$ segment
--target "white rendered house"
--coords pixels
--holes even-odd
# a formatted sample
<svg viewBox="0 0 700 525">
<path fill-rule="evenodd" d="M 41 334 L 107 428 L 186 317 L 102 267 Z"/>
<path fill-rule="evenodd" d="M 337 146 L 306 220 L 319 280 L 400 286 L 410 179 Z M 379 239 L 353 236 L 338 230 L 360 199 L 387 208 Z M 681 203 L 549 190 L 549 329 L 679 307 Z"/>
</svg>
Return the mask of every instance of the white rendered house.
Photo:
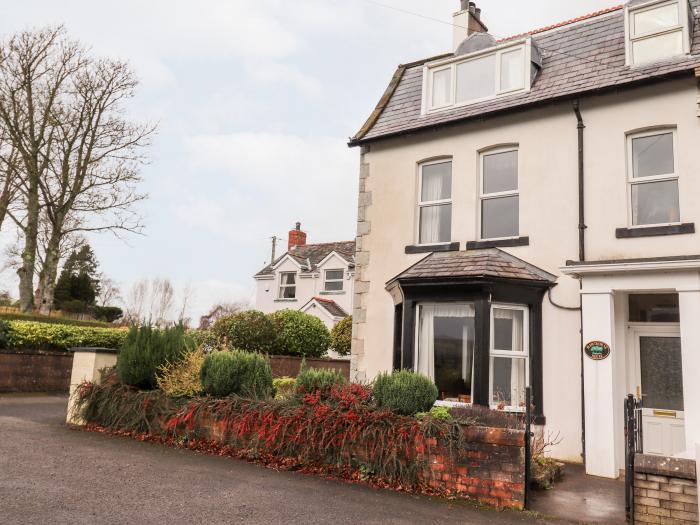
<svg viewBox="0 0 700 525">
<path fill-rule="evenodd" d="M 644 453 L 694 458 L 700 435 L 700 242 L 695 224 L 700 222 L 700 90 L 700 0 L 634 0 L 626 4 L 508 39 L 492 38 L 473 3 L 464 1 L 455 17 L 453 49 L 448 53 L 399 66 L 378 106 L 349 145 L 360 147 L 360 182 L 351 375 L 358 380 L 369 380 L 382 371 L 410 367 L 434 378 L 443 402 L 476 404 L 522 412 L 526 385 L 531 387 L 537 422 L 563 437 L 552 455 L 575 463 L 584 461 L 589 474 L 616 478 L 624 466 L 623 399 L 628 393 L 643 399 Z"/>
<path fill-rule="evenodd" d="M 355 241 L 307 244 L 305 232 L 301 231 L 301 226 L 299 222 L 289 233 L 287 251 L 255 275 L 256 285 L 256 308 L 268 314 L 283 309 L 300 310 L 320 318 L 330 330 L 339 321 L 349 315 L 352 310 Z"/>
</svg>

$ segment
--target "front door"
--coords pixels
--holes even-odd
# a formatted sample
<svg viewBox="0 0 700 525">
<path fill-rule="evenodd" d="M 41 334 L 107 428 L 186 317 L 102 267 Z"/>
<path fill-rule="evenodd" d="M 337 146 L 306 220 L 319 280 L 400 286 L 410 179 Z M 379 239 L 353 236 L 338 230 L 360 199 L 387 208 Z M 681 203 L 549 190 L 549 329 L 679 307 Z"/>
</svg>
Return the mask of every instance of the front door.
<svg viewBox="0 0 700 525">
<path fill-rule="evenodd" d="M 677 326 L 653 327 L 633 327 L 636 392 L 642 399 L 642 409 L 643 453 L 670 456 L 685 451 L 684 408 L 680 334 Z"/>
</svg>

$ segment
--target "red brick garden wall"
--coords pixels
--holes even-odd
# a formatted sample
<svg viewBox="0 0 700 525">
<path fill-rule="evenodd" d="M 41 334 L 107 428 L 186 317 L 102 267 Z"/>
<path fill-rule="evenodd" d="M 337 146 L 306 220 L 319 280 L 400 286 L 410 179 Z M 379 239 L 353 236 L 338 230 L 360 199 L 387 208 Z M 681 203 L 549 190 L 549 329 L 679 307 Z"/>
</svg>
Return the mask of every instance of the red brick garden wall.
<svg viewBox="0 0 700 525">
<path fill-rule="evenodd" d="M 464 441 L 462 448 L 453 454 L 432 439 L 430 443 L 418 444 L 418 451 L 428 461 L 421 477 L 432 487 L 453 494 L 459 497 L 475 499 L 482 503 L 494 506 L 523 509 L 524 505 L 525 485 L 525 464 L 524 431 L 471 426 L 463 427 Z"/>
<path fill-rule="evenodd" d="M 0 354 L 0 392 L 68 392 L 69 388 L 73 357 L 72 353 L 47 352 L 43 353 L 25 353 L 9 350 L 2 350 Z"/>
<path fill-rule="evenodd" d="M 286 356 L 270 356 L 271 365 L 273 377 L 284 377 L 282 376 L 296 377 L 299 371 L 302 359 L 300 357 Z M 350 360 L 319 359 L 307 358 L 306 363 L 308 367 L 312 368 L 335 369 L 339 371 L 348 379 L 350 374 Z"/>
</svg>

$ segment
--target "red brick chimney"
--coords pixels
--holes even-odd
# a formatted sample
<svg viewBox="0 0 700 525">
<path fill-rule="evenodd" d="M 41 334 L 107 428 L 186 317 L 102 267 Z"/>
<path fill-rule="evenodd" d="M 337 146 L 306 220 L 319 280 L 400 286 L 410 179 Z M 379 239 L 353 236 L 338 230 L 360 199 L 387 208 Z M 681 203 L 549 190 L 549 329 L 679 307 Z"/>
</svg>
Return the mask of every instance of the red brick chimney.
<svg viewBox="0 0 700 525">
<path fill-rule="evenodd" d="M 288 234 L 288 250 L 290 250 L 295 246 L 304 246 L 306 243 L 307 234 L 301 230 L 301 223 L 296 221 L 295 229 L 290 230 Z"/>
</svg>

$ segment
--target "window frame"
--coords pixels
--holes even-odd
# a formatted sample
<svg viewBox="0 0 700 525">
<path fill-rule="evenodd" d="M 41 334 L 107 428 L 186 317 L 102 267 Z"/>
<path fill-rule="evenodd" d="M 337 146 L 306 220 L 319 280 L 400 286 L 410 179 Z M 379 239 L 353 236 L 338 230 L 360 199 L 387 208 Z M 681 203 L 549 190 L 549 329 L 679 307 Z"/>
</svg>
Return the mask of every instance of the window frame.
<svg viewBox="0 0 700 525">
<path fill-rule="evenodd" d="M 421 229 L 421 209 L 425 207 L 441 206 L 448 205 L 453 206 L 453 185 L 454 180 L 453 175 L 453 158 L 447 156 L 431 159 L 419 162 L 417 166 L 418 172 L 416 218 L 415 238 L 417 246 L 438 246 L 447 245 L 452 242 L 452 215 L 450 221 L 450 239 L 447 241 L 421 243 L 420 233 Z M 441 199 L 429 201 L 422 201 L 423 173 L 423 167 L 431 165 L 441 164 L 450 163 L 450 184 L 451 190 L 449 199 Z"/>
<path fill-rule="evenodd" d="M 345 270 L 341 268 L 334 268 L 330 269 L 324 269 L 324 293 L 340 293 L 344 291 Z M 332 283 L 340 282 L 341 288 L 337 290 L 332 290 L 327 288 L 328 282 L 334 282 Z M 341 277 L 338 279 L 328 279 L 328 272 L 341 272 Z"/>
<path fill-rule="evenodd" d="M 297 284 L 297 272 L 291 271 L 284 271 L 280 273 L 278 288 L 278 295 L 277 300 L 288 301 L 297 300 L 296 292 Z M 283 284 L 283 275 L 294 275 L 294 284 Z M 294 297 L 283 297 L 283 291 L 287 288 L 294 288 Z"/>
<path fill-rule="evenodd" d="M 451 306 L 471 306 L 475 311 L 475 323 L 476 321 L 476 305 L 474 301 L 447 301 L 443 302 L 439 301 L 422 301 L 415 304 L 415 312 L 414 325 L 415 327 L 413 353 L 413 372 L 420 373 L 418 369 L 420 347 L 421 319 L 421 311 L 424 306 L 439 306 L 447 304 Z M 477 350 L 475 342 L 472 352 L 471 380 L 470 385 L 470 397 L 471 401 L 469 403 L 458 401 L 447 401 L 439 399 L 435 401 L 434 406 L 461 407 L 470 406 L 474 405 L 475 386 L 474 375 L 475 364 L 477 357 Z M 429 378 L 435 383 L 435 377 Z"/>
<path fill-rule="evenodd" d="M 424 65 L 423 76 L 424 81 L 423 114 L 438 112 L 450 108 L 460 107 L 498 98 L 515 93 L 530 91 L 533 75 L 531 66 L 532 58 L 532 48 L 531 38 L 510 42 L 465 55 L 461 55 Z M 457 84 L 457 66 L 463 63 L 477 60 L 493 54 L 496 58 L 495 71 L 495 94 L 460 102 L 456 102 Z M 522 88 L 501 89 L 501 69 L 502 55 L 519 49 L 523 56 L 523 69 Z M 451 73 L 449 103 L 433 107 L 433 73 L 450 69 Z"/>
<path fill-rule="evenodd" d="M 690 50 L 690 13 L 687 0 L 652 0 L 637 6 L 625 6 L 625 31 L 626 53 L 626 62 L 628 66 L 647 66 L 657 62 L 688 54 Z M 658 59 L 641 62 L 635 62 L 634 57 L 634 43 L 678 32 L 682 34 L 682 48 L 681 53 Z M 677 4 L 679 16 L 679 25 L 658 31 L 636 34 L 634 19 L 637 14 L 663 7 Z"/>
<path fill-rule="evenodd" d="M 493 402 L 493 379 L 494 367 L 493 365 L 495 357 L 516 359 L 525 361 L 525 387 L 530 386 L 530 311 L 527 305 L 504 303 L 492 303 L 489 314 L 490 327 L 489 342 L 489 395 L 488 393 L 489 407 L 497 410 L 498 404 Z M 495 325 L 494 318 L 494 313 L 495 309 L 504 310 L 523 311 L 523 332 L 522 336 L 523 344 L 523 350 L 519 352 L 513 351 L 498 350 L 494 348 L 495 337 L 494 336 Z M 524 412 L 526 407 L 514 406 L 505 405 L 502 410 L 508 412 Z"/>
<path fill-rule="evenodd" d="M 520 164 L 519 145 L 504 146 L 486 149 L 479 151 L 479 169 L 478 190 L 479 204 L 477 208 L 477 219 L 478 237 L 479 241 L 498 241 L 503 240 L 516 239 L 520 237 Z M 518 230 L 515 235 L 503 237 L 483 237 L 483 201 L 514 196 L 518 196 Z M 484 193 L 484 160 L 486 156 L 497 154 L 512 152 L 513 151 L 517 152 L 517 189 L 507 191 L 491 193 Z"/>
<path fill-rule="evenodd" d="M 663 226 L 673 226 L 682 224 L 681 208 L 680 203 L 680 180 L 677 135 L 677 127 L 657 127 L 659 128 L 648 129 L 644 131 L 630 132 L 626 134 L 626 160 L 627 212 L 628 228 L 633 229 L 639 229 Z M 638 225 L 634 223 L 632 196 L 633 194 L 632 190 L 634 186 L 656 182 L 673 181 L 675 180 L 677 184 L 679 206 L 679 220 L 675 222 L 671 222 L 647 224 Z M 672 133 L 673 151 L 674 173 L 635 178 L 634 175 L 634 163 L 632 143 L 634 139 L 666 134 Z"/>
</svg>

